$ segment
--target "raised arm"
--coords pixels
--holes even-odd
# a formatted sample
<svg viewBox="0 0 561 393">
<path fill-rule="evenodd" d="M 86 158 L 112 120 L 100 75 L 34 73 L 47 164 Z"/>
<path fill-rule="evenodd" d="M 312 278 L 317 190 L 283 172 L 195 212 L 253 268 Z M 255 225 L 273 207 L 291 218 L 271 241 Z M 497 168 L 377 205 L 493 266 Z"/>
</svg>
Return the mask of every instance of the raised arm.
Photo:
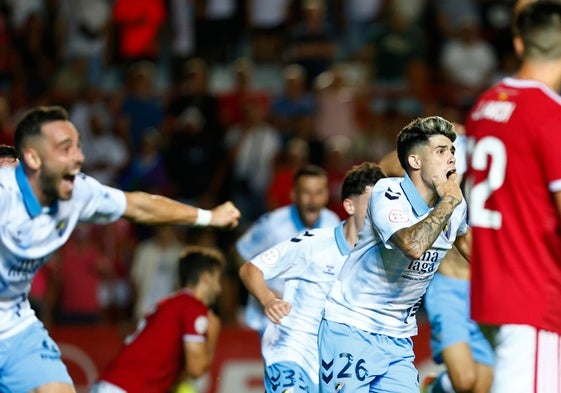
<svg viewBox="0 0 561 393">
<path fill-rule="evenodd" d="M 143 192 L 125 192 L 127 204 L 123 217 L 132 221 L 145 224 L 177 224 L 196 225 L 233 228 L 238 225 L 238 221 L 240 217 L 240 211 L 230 202 L 226 202 L 209 211 L 197 208 L 162 196 L 150 194 Z"/>
<path fill-rule="evenodd" d="M 460 204 L 463 198 L 461 190 L 459 186 L 455 181 L 455 175 L 451 175 L 446 181 L 437 184 L 437 180 L 433 180 L 440 198 L 436 206 L 424 219 L 409 227 L 403 228 L 399 230 L 391 236 L 391 242 L 408 256 L 414 259 L 419 259 L 433 244 L 448 222 L 456 206 Z"/>
</svg>

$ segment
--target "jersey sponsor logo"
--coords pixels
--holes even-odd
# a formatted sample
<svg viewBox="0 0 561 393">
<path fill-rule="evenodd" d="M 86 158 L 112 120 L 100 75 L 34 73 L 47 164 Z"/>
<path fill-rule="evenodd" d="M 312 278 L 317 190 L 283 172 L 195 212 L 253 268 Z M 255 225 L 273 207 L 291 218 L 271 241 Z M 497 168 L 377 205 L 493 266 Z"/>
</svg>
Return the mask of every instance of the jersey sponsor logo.
<svg viewBox="0 0 561 393">
<path fill-rule="evenodd" d="M 400 223 L 407 222 L 410 220 L 409 219 L 406 213 L 400 210 L 394 210 L 396 209 L 389 211 L 388 220 L 391 222 L 396 223 Z"/>
<path fill-rule="evenodd" d="M 390 187 L 388 187 L 385 193 L 385 197 L 390 200 L 393 200 L 398 199 L 401 195 L 401 193 L 397 191 L 393 191 Z"/>
<path fill-rule="evenodd" d="M 515 104 L 513 102 L 505 101 L 482 101 L 471 115 L 471 118 L 474 120 L 486 119 L 491 120 L 496 122 L 507 123 L 515 108 Z"/>
<path fill-rule="evenodd" d="M 334 275 L 335 273 L 335 266 L 333 265 L 326 265 L 323 271 L 323 273 L 330 275 Z"/>
<path fill-rule="evenodd" d="M 205 334 L 208 328 L 209 322 L 207 316 L 200 316 L 195 320 L 194 327 L 195 331 L 199 334 L 201 335 Z"/>
<path fill-rule="evenodd" d="M 261 256 L 261 260 L 265 265 L 272 266 L 277 263 L 280 258 L 280 251 L 276 248 L 274 247 L 264 252 Z"/>
<path fill-rule="evenodd" d="M 41 351 L 40 356 L 43 359 L 49 359 L 56 360 L 60 359 L 61 355 L 60 351 L 57 345 L 54 341 L 45 339 L 42 342 L 42 347 Z"/>
<path fill-rule="evenodd" d="M 415 272 L 422 275 L 432 273 L 436 270 L 436 266 L 439 261 L 439 253 L 436 251 L 432 251 L 428 250 L 422 255 L 420 259 L 411 261 L 407 269 L 408 270 Z"/>
</svg>

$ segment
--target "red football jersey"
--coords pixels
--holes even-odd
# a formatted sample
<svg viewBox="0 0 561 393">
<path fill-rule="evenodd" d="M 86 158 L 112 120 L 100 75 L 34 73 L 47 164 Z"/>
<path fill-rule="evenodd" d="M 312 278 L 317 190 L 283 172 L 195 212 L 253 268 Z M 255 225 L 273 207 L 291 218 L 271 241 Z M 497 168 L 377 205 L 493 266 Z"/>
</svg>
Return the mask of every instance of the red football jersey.
<svg viewBox="0 0 561 393">
<path fill-rule="evenodd" d="M 184 341 L 194 341 L 201 342 L 206 341 L 206 336 L 208 325 L 208 308 L 199 300 L 193 297 L 189 291 L 181 291 L 163 300 L 156 306 L 155 310 L 139 322 L 136 332 L 126 338 L 120 352 L 105 372 L 98 378 L 123 388 L 128 393 L 160 393 L 168 391 L 177 380 L 185 365 Z"/>
<path fill-rule="evenodd" d="M 469 218 L 473 231 L 471 302 L 472 318 L 480 323 L 493 324 L 525 324 L 561 334 L 561 221 L 550 193 L 561 190 L 561 98 L 552 90 L 539 82 L 507 78 L 481 95 L 470 112 L 466 124 L 468 139 L 468 192 Z"/>
</svg>

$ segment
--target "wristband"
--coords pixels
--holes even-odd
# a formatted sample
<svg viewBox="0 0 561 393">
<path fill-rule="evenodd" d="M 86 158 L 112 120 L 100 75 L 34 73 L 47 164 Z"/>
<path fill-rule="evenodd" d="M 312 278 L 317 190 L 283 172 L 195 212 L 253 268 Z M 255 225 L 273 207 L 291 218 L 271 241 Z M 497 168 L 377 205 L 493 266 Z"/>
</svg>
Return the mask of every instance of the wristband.
<svg viewBox="0 0 561 393">
<path fill-rule="evenodd" d="M 195 225 L 200 226 L 207 226 L 210 224 L 212 216 L 212 212 L 209 210 L 202 209 L 198 208 L 197 211 L 197 217 L 195 223 Z"/>
</svg>

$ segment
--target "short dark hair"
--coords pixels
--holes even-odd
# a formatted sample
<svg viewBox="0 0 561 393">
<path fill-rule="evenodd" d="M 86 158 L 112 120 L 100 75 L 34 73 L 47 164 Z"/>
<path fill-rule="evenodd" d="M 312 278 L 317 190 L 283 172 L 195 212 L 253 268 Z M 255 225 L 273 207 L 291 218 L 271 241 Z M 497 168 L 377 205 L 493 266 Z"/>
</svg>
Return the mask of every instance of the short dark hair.
<svg viewBox="0 0 561 393">
<path fill-rule="evenodd" d="M 549 1 L 545 0 L 531 3 L 522 7 L 516 16 L 514 22 L 514 30 L 521 38 L 524 45 L 524 49 L 523 58 L 548 60 L 561 58 L 561 4 L 557 1 Z"/>
<path fill-rule="evenodd" d="M 379 179 L 387 177 L 386 175 L 379 165 L 372 162 L 364 162 L 354 166 L 346 173 L 342 186 L 341 197 L 342 201 L 352 195 L 361 195 L 367 186 L 373 186 Z"/>
<path fill-rule="evenodd" d="M 207 272 L 212 272 L 216 270 L 222 270 L 225 266 L 225 259 L 223 254 L 215 248 L 200 246 L 189 246 L 184 248 L 179 260 L 178 270 L 180 283 L 182 287 L 189 286 L 196 286 L 200 280 L 202 273 Z"/>
<path fill-rule="evenodd" d="M 327 173 L 324 169 L 319 166 L 311 164 L 303 166 L 296 171 L 293 177 L 293 184 L 296 184 L 298 180 L 302 177 L 307 176 L 312 176 L 326 178 L 327 180 Z"/>
<path fill-rule="evenodd" d="M 25 142 L 29 138 L 41 135 L 42 126 L 47 123 L 62 120 L 68 120 L 68 114 L 66 110 L 59 106 L 41 106 L 29 110 L 22 116 L 17 125 L 15 131 L 15 148 L 19 156 L 22 155 Z"/>
<path fill-rule="evenodd" d="M 5 159 L 3 158 L 10 159 L 10 158 L 15 161 L 18 157 L 18 155 L 16 149 L 12 146 L 1 144 L 0 145 L 0 158 Z"/>
<path fill-rule="evenodd" d="M 407 172 L 408 166 L 407 157 L 415 147 L 427 144 L 431 136 L 438 135 L 444 135 L 454 143 L 456 136 L 452 123 L 439 116 L 432 116 L 423 118 L 417 118 L 404 127 L 397 136 L 397 152 L 400 164 Z"/>
</svg>

